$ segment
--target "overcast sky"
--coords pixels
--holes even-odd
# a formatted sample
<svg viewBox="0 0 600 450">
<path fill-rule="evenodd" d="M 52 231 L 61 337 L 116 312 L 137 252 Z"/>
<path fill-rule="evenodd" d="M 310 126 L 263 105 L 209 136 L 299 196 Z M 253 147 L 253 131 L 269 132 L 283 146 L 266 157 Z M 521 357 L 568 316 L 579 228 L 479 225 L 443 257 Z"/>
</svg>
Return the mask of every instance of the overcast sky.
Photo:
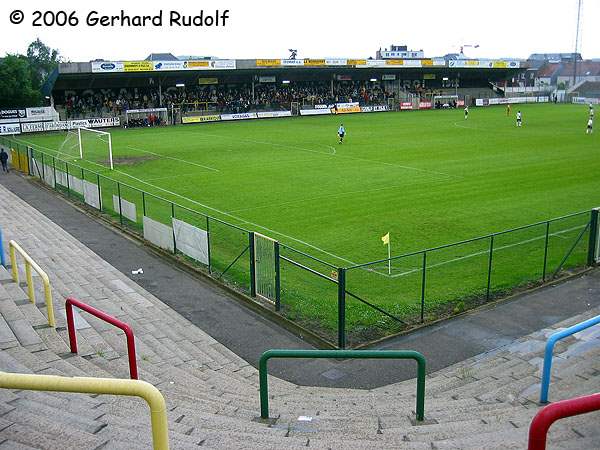
<svg viewBox="0 0 600 450">
<path fill-rule="evenodd" d="M 287 58 L 289 48 L 299 49 L 298 57 L 374 57 L 376 49 L 394 44 L 406 44 L 411 49 L 423 49 L 426 56 L 437 56 L 458 51 L 460 44 L 480 44 L 478 49 L 464 49 L 468 57 L 525 57 L 534 52 L 572 52 L 574 48 L 578 0 L 504 0 L 500 1 L 470 0 L 435 1 L 429 0 L 399 1 L 329 1 L 325 0 L 279 1 L 210 0 L 204 1 L 104 0 L 99 2 L 66 0 L 22 0 L 21 2 L 3 1 L 0 6 L 0 54 L 24 52 L 28 44 L 37 37 L 52 47 L 58 49 L 65 59 L 73 61 L 88 61 L 93 59 L 120 60 L 143 59 L 150 53 L 170 52 L 176 55 L 216 56 L 222 58 Z M 122 7 L 128 15 L 157 14 L 162 8 L 167 22 L 169 10 L 174 10 L 186 15 L 197 15 L 202 8 L 207 12 L 229 9 L 231 17 L 225 28 L 196 28 L 148 27 L 142 28 L 92 27 L 82 24 L 75 28 L 61 27 L 32 27 L 32 15 L 35 10 L 76 11 L 81 23 L 93 9 L 104 15 L 119 14 Z M 600 0 L 583 0 L 581 52 L 585 58 L 600 57 Z M 25 21 L 19 25 L 10 24 L 9 15 L 15 8 L 25 12 Z"/>
</svg>

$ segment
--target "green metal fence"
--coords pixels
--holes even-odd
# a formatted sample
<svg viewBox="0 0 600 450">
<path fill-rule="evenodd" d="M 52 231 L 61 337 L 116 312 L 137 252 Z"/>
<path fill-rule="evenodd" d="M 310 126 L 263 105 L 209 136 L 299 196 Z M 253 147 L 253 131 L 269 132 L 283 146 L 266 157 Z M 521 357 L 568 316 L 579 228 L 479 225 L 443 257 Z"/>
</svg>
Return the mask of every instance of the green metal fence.
<svg viewBox="0 0 600 450">
<path fill-rule="evenodd" d="M 109 216 L 123 227 L 146 238 L 186 262 L 204 270 L 213 277 L 252 297 L 257 297 L 256 277 L 275 271 L 273 299 L 259 294 L 261 301 L 285 318 L 302 326 L 340 348 L 350 347 L 469 309 L 510 292 L 552 279 L 571 270 L 600 262 L 598 210 L 586 211 L 442 246 L 348 267 L 340 267 L 279 242 L 275 242 L 275 261 L 269 261 L 269 271 L 261 270 L 254 247 L 254 232 L 103 175 L 35 148 L 1 137 L 0 143 L 13 149 L 27 161 L 27 172 L 61 193 Z M 202 254 L 192 253 L 178 242 L 176 224 L 191 228 L 204 245 Z M 164 238 L 157 241 L 151 234 L 151 229 Z"/>
</svg>

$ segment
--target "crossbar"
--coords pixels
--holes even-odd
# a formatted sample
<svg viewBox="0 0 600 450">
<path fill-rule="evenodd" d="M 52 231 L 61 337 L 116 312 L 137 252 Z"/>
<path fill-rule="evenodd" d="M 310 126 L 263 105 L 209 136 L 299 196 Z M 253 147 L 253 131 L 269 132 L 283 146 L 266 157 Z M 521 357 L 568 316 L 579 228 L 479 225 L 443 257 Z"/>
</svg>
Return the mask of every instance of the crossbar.
<svg viewBox="0 0 600 450">
<path fill-rule="evenodd" d="M 259 361 L 260 400 L 261 418 L 268 419 L 269 415 L 267 366 L 268 360 L 274 358 L 310 358 L 333 359 L 412 359 L 416 361 L 418 366 L 417 381 L 416 416 L 417 421 L 424 421 L 425 385 L 426 363 L 425 357 L 421 353 L 410 350 L 300 350 L 272 349 L 263 353 Z"/>
<path fill-rule="evenodd" d="M 50 375 L 26 374 L 0 372 L 0 388 L 26 390 L 96 394 L 107 394 L 139 397 L 146 401 L 150 409 L 153 444 L 154 450 L 169 450 L 168 425 L 165 400 L 160 391 L 152 385 L 144 381 L 120 379 L 87 377 L 69 377 Z"/>
<path fill-rule="evenodd" d="M 556 421 L 565 418 L 600 410 L 600 393 L 596 393 L 591 395 L 574 398 L 556 402 L 546 406 L 539 411 L 533 419 L 530 425 L 529 431 L 528 450 L 545 450 L 546 447 L 547 433 L 551 425 Z"/>
<path fill-rule="evenodd" d="M 44 290 L 45 302 L 47 309 L 49 327 L 55 327 L 55 321 L 50 283 L 48 275 L 40 267 L 14 240 L 9 240 L 9 252 L 11 264 L 11 271 L 13 280 L 18 284 L 19 282 L 19 276 L 16 255 L 18 253 L 22 256 L 25 262 L 25 266 L 28 296 L 32 304 L 35 304 L 35 295 L 33 279 L 31 271 L 32 267 L 42 280 Z"/>
<path fill-rule="evenodd" d="M 556 342 L 583 330 L 600 323 L 600 315 L 582 322 L 581 322 L 566 329 L 552 334 L 548 339 L 545 347 L 544 360 L 542 374 L 540 399 L 540 403 L 548 403 L 548 396 L 551 374 L 551 369 L 553 354 L 553 349 Z"/>
<path fill-rule="evenodd" d="M 123 330 L 126 336 L 127 344 L 130 378 L 134 380 L 138 379 L 134 334 L 130 326 L 124 322 L 72 297 L 68 297 L 65 304 L 68 330 L 71 353 L 77 353 L 77 340 L 73 314 L 73 306 L 89 313 L 98 318 Z"/>
</svg>

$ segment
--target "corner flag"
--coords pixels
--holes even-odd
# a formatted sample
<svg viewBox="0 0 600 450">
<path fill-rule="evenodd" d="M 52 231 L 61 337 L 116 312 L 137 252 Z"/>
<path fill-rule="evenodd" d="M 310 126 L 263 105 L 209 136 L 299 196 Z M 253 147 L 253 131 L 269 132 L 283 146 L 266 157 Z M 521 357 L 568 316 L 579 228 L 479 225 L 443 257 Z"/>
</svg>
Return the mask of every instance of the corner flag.
<svg viewBox="0 0 600 450">
<path fill-rule="evenodd" d="M 388 275 L 391 275 L 391 251 L 390 238 L 390 234 L 389 232 L 380 238 L 382 239 L 383 245 L 387 245 L 388 247 Z"/>
<path fill-rule="evenodd" d="M 389 245 L 390 243 L 390 238 L 389 231 L 387 234 L 381 237 L 381 239 L 384 245 Z"/>
</svg>

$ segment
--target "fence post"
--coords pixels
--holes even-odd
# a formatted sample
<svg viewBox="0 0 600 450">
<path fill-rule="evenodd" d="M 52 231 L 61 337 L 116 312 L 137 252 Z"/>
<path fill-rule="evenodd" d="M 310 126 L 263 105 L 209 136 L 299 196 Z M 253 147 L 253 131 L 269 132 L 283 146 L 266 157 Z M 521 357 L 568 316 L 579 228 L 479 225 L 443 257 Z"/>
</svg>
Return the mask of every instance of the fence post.
<svg viewBox="0 0 600 450">
<path fill-rule="evenodd" d="M 550 221 L 547 221 L 546 224 L 545 245 L 544 252 L 543 269 L 542 280 L 544 283 L 546 278 L 547 264 L 547 257 L 548 251 L 549 235 Z"/>
<path fill-rule="evenodd" d="M 141 191 L 142 193 L 142 200 L 143 216 L 146 216 L 146 208 L 145 195 L 145 191 Z"/>
<path fill-rule="evenodd" d="M 44 153 L 41 153 L 41 157 L 42 173 L 42 181 L 46 182 L 45 172 L 44 155 Z"/>
<path fill-rule="evenodd" d="M 489 300 L 490 295 L 491 279 L 492 263 L 493 257 L 494 235 L 490 235 L 490 247 L 489 252 L 488 271 L 487 286 L 486 295 L 486 300 Z"/>
<path fill-rule="evenodd" d="M 207 242 L 207 248 L 208 268 L 209 274 L 211 274 L 212 273 L 211 268 L 211 250 L 210 237 L 209 222 L 210 224 L 209 216 L 206 216 L 206 222 Z"/>
<path fill-rule="evenodd" d="M 97 179 L 98 193 L 99 209 L 102 213 L 102 206 L 101 191 L 100 180 L 100 176 L 101 175 L 97 174 Z"/>
<path fill-rule="evenodd" d="M 250 293 L 252 297 L 256 297 L 256 279 L 255 257 L 254 236 L 254 232 L 248 232 L 249 242 L 248 246 L 249 250 L 250 266 Z"/>
<path fill-rule="evenodd" d="M 426 280 L 426 273 L 427 255 L 427 251 L 423 252 L 422 273 L 421 297 L 421 312 L 420 316 L 421 323 L 424 323 L 424 310 L 425 302 Z"/>
<path fill-rule="evenodd" d="M 275 311 L 280 311 L 281 303 L 280 292 L 281 288 L 280 267 L 280 251 L 279 242 L 275 240 L 274 245 L 275 271 Z"/>
<path fill-rule="evenodd" d="M 171 202 L 171 223 L 173 239 L 173 243 L 174 249 L 173 251 L 176 256 L 177 252 L 177 248 L 175 234 L 175 228 L 173 224 L 173 220 L 175 217 L 175 211 L 174 204 L 175 203 Z"/>
<path fill-rule="evenodd" d="M 346 289 L 346 268 L 338 268 L 338 349 L 345 349 L 346 343 L 345 317 Z"/>
<path fill-rule="evenodd" d="M 53 178 L 54 186 L 55 190 L 59 189 L 57 188 L 56 177 L 56 162 L 55 164 L 56 159 L 53 155 L 52 157 L 53 165 Z"/>
<path fill-rule="evenodd" d="M 591 210 L 590 225 L 590 231 L 588 249 L 588 254 L 587 265 L 590 266 L 594 265 L 596 258 L 600 255 L 596 255 L 597 242 L 599 229 L 598 230 L 599 222 L 599 218 L 600 208 L 595 208 Z"/>
<path fill-rule="evenodd" d="M 121 201 L 121 197 L 120 184 L 121 183 L 117 182 L 118 203 L 119 211 L 119 215 L 120 225 L 123 226 L 122 206 Z"/>
<path fill-rule="evenodd" d="M 67 190 L 67 196 L 69 199 L 70 195 L 70 190 L 69 171 L 69 166 L 68 162 L 65 161 L 66 176 Z"/>
</svg>

